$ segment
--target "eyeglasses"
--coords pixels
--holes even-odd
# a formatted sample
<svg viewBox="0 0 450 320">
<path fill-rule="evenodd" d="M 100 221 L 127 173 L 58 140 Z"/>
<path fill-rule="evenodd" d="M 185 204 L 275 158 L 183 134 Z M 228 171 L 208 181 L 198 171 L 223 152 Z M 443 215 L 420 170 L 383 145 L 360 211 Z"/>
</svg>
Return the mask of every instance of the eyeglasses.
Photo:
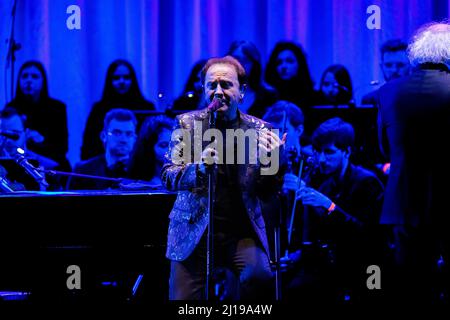
<svg viewBox="0 0 450 320">
<path fill-rule="evenodd" d="M 109 131 L 108 130 L 107 135 L 112 136 L 116 138 L 118 138 L 122 136 L 124 136 L 127 138 L 135 138 L 136 136 L 136 134 L 132 131 L 122 131 L 117 129 L 113 129 L 115 130 Z"/>
<path fill-rule="evenodd" d="M 9 139 L 15 141 L 19 140 L 21 137 L 25 132 L 26 131 L 16 130 L 0 130 L 0 137 L 3 138 Z"/>
<path fill-rule="evenodd" d="M 394 67 L 398 69 L 405 68 L 407 65 L 405 63 L 397 62 L 399 63 L 391 62 L 387 62 L 382 64 L 387 68 L 392 68 Z"/>
<path fill-rule="evenodd" d="M 26 131 L 24 130 L 14 130 L 16 129 L 8 130 L 1 130 L 0 128 L 0 133 L 9 134 L 15 134 L 20 135 L 24 133 Z"/>
</svg>

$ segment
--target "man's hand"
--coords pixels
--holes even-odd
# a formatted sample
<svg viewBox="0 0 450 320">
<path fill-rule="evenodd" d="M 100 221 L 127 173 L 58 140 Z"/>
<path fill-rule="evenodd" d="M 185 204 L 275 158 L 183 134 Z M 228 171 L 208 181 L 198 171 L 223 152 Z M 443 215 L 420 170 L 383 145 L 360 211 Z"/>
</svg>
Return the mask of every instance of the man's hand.
<svg viewBox="0 0 450 320">
<path fill-rule="evenodd" d="M 210 169 L 212 169 L 214 164 L 217 164 L 219 161 L 218 153 L 215 149 L 211 147 L 208 147 L 203 150 L 199 166 L 199 169 L 202 174 L 206 175 Z"/>
<path fill-rule="evenodd" d="M 179 138 L 179 142 L 172 147 L 170 151 L 170 155 L 172 163 L 179 165 L 187 164 L 191 161 L 189 161 L 189 156 L 191 155 L 185 154 L 184 155 L 186 148 L 186 143 L 180 139 Z"/>
<path fill-rule="evenodd" d="M 282 190 L 291 191 L 296 191 L 299 187 L 299 180 L 297 176 L 291 173 L 288 173 L 284 175 L 283 179 L 283 183 Z"/>
<path fill-rule="evenodd" d="M 281 140 L 277 134 L 270 130 L 263 130 L 259 133 L 258 142 L 258 148 L 259 152 L 258 156 L 260 159 L 261 155 L 263 155 L 268 154 L 269 152 L 273 152 L 276 149 L 285 144 L 287 137 L 287 133 L 285 133 Z"/>
<path fill-rule="evenodd" d="M 34 142 L 35 143 L 41 143 L 44 141 L 44 137 L 37 131 L 36 130 L 32 130 L 28 129 L 26 132 L 26 136 L 27 140 L 30 140 Z"/>
<path fill-rule="evenodd" d="M 320 207 L 326 209 L 327 209 L 331 206 L 332 202 L 329 198 L 316 190 L 312 188 L 306 187 L 302 187 L 297 194 L 297 199 L 300 199 L 304 205 L 308 205 L 316 207 Z"/>
<path fill-rule="evenodd" d="M 305 181 L 301 180 L 295 175 L 291 173 L 288 173 L 284 175 L 283 180 L 283 184 L 282 188 L 283 190 L 296 191 L 298 194 L 305 185 Z"/>
<path fill-rule="evenodd" d="M 208 147 L 203 150 L 201 157 L 201 163 L 206 164 L 204 165 L 210 166 L 219 163 L 219 158 L 218 153 L 215 148 L 212 147 Z"/>
</svg>

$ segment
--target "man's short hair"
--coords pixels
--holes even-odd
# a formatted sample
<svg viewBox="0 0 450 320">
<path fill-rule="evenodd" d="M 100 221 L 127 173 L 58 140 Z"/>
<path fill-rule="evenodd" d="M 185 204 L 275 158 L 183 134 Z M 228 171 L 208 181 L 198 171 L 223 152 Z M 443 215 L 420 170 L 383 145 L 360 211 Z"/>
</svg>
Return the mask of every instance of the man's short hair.
<svg viewBox="0 0 450 320">
<path fill-rule="evenodd" d="M 287 120 L 295 127 L 297 127 L 304 124 L 304 116 L 302 110 L 298 106 L 293 103 L 283 100 L 278 101 L 270 107 L 269 107 L 267 111 L 263 117 L 263 120 L 270 122 L 279 122 L 283 120 L 285 115 Z"/>
<path fill-rule="evenodd" d="M 351 124 L 344 121 L 340 118 L 336 117 L 325 121 L 315 130 L 312 136 L 312 144 L 315 149 L 321 149 L 325 146 L 329 144 L 334 144 L 338 148 L 342 150 L 347 150 L 349 147 L 352 148 L 354 144 L 355 136 L 354 130 Z"/>
<path fill-rule="evenodd" d="M 135 127 L 137 126 L 137 121 L 135 116 L 133 112 L 127 109 L 123 109 L 117 108 L 118 109 L 113 109 L 109 111 L 106 115 L 104 119 L 104 130 L 106 130 L 112 120 L 115 120 L 124 122 L 128 121 L 132 121 Z"/>
<path fill-rule="evenodd" d="M 406 53 L 407 47 L 407 43 L 404 41 L 400 39 L 392 39 L 385 42 L 384 42 L 380 49 L 381 55 L 382 60 L 384 60 L 384 54 L 387 52 L 392 52 L 405 51 Z"/>
<path fill-rule="evenodd" d="M 424 63 L 445 64 L 450 65 L 450 23 L 448 22 L 438 23 L 434 22 L 425 25 L 418 29 L 418 30 L 413 37 L 408 47 L 408 55 L 411 65 L 416 66 Z"/>
<path fill-rule="evenodd" d="M 207 72 L 210 67 L 217 64 L 224 64 L 232 66 L 235 70 L 238 76 L 238 81 L 241 86 L 246 84 L 247 82 L 247 77 L 245 71 L 245 70 L 239 62 L 238 60 L 233 57 L 228 55 L 229 56 L 212 58 L 208 60 L 202 70 L 201 75 L 201 80 L 203 85 L 205 80 L 206 74 Z"/>
</svg>

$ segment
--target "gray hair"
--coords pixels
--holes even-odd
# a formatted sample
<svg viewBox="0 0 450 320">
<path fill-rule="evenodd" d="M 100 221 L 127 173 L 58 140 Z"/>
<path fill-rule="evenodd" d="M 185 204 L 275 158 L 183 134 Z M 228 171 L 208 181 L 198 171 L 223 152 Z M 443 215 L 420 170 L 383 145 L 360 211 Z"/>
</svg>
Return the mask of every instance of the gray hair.
<svg viewBox="0 0 450 320">
<path fill-rule="evenodd" d="M 435 22 L 425 25 L 418 30 L 412 39 L 408 47 L 408 56 L 410 63 L 414 66 L 425 63 L 434 63 L 438 64 L 441 63 L 450 65 L 450 24 L 447 22 L 442 22 L 438 23 Z"/>
</svg>

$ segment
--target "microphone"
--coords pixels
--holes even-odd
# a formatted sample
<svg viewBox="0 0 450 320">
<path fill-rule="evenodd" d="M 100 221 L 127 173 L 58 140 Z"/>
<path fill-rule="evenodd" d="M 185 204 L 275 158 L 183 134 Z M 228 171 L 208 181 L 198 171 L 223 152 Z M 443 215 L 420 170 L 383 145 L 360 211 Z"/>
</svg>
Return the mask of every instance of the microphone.
<svg viewBox="0 0 450 320">
<path fill-rule="evenodd" d="M 15 141 L 19 140 L 20 137 L 19 134 L 15 133 L 7 132 L 0 132 L 0 136 L 2 136 Z"/>
<path fill-rule="evenodd" d="M 221 107 L 223 103 L 223 99 L 222 98 L 214 97 L 212 101 L 208 106 L 207 108 L 208 112 L 212 113 L 216 111 Z"/>
<path fill-rule="evenodd" d="M 207 110 L 209 113 L 209 125 L 212 129 L 215 125 L 216 117 L 216 111 L 221 107 L 223 103 L 223 99 L 218 97 L 214 97 L 211 103 L 208 105 Z"/>
<path fill-rule="evenodd" d="M 39 172 L 39 170 L 32 165 L 28 161 L 22 153 L 18 150 L 17 155 L 16 153 L 15 160 L 17 164 L 18 164 L 25 169 L 25 170 L 34 180 L 38 182 L 41 187 L 47 187 L 49 186 L 45 179 L 45 176 Z"/>
</svg>

